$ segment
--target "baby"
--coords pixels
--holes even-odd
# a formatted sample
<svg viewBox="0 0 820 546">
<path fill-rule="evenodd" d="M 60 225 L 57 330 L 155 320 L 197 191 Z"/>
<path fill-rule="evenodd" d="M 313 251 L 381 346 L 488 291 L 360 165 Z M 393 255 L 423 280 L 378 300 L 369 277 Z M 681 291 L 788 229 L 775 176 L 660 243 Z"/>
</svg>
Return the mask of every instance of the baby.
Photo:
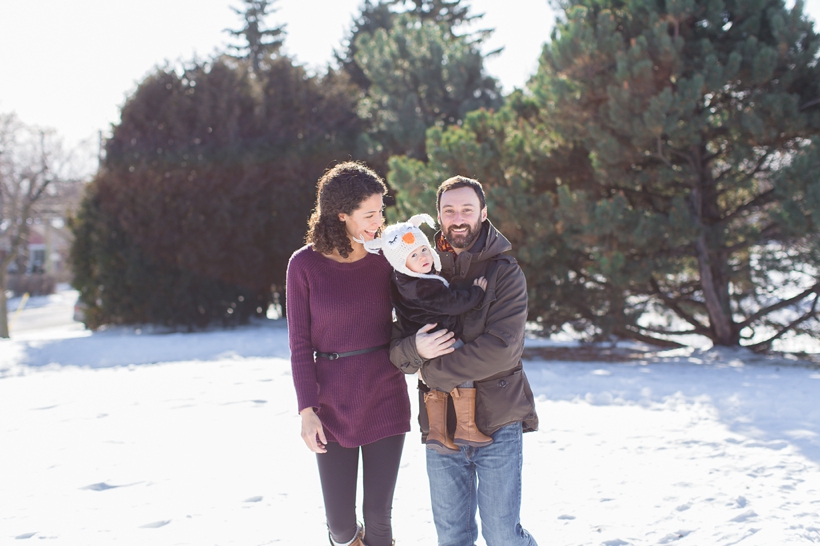
<svg viewBox="0 0 820 546">
<path fill-rule="evenodd" d="M 442 271 L 439 255 L 432 249 L 426 236 L 418 227 L 423 221 L 434 228 L 433 218 L 426 214 L 412 216 L 407 222 L 387 226 L 380 238 L 365 242 L 365 248 L 372 253 L 382 252 L 394 269 L 394 274 L 391 285 L 393 305 L 403 331 L 403 337 L 415 334 L 424 324 L 437 323 L 437 329 L 445 329 L 454 332 L 457 338 L 462 334 L 458 317 L 482 302 L 487 284 L 485 277 L 478 277 L 469 289 L 452 289 L 444 278 L 435 273 Z M 450 438 L 447 432 L 447 403 L 448 393 L 434 389 L 424 395 L 429 424 L 429 431 L 426 443 L 427 447 L 441 453 L 458 453 L 458 445 L 480 447 L 491 444 L 493 440 L 479 431 L 475 424 L 475 408 L 476 390 L 471 382 L 465 382 L 450 392 L 455 409 L 457 425 L 454 437 Z M 457 339 L 454 349 L 464 345 L 463 341 Z"/>
</svg>

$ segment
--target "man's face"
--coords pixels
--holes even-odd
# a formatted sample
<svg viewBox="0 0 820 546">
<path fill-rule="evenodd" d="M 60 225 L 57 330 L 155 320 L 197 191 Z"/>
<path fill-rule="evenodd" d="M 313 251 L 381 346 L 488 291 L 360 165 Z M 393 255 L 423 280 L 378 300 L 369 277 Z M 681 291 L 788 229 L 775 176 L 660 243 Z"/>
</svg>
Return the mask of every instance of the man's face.
<svg viewBox="0 0 820 546">
<path fill-rule="evenodd" d="M 475 191 L 469 187 L 462 187 L 444 192 L 440 197 L 438 218 L 442 232 L 447 240 L 457 253 L 469 249 L 479 236 L 482 222 L 487 218 L 487 207 L 480 208 L 480 200 Z"/>
</svg>

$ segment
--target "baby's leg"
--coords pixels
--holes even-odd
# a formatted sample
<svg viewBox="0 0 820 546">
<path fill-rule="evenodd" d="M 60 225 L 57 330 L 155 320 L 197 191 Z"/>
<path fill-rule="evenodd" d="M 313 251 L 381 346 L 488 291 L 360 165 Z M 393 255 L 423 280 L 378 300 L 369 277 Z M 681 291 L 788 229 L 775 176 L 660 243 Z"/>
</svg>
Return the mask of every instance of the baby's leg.
<svg viewBox="0 0 820 546">
<path fill-rule="evenodd" d="M 475 411 L 477 390 L 473 387 L 473 382 L 467 382 L 454 389 L 451 393 L 453 400 L 456 415 L 457 425 L 453 440 L 456 445 L 462 446 L 483 447 L 493 443 L 492 438 L 482 433 L 477 427 L 475 420 Z"/>
</svg>

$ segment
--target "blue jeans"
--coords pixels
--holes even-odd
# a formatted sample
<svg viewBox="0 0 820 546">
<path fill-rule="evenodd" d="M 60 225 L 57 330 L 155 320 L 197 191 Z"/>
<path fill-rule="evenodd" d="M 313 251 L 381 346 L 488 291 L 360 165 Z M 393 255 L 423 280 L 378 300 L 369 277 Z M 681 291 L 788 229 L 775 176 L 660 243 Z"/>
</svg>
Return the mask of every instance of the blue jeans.
<svg viewBox="0 0 820 546">
<path fill-rule="evenodd" d="M 481 519 L 482 534 L 488 546 L 537 546 L 536 541 L 520 524 L 521 491 L 523 455 L 522 427 L 519 422 L 501 428 L 492 435 L 494 441 L 491 445 L 479 448 L 462 446 L 457 454 L 440 454 L 432 450 L 425 450 L 427 455 L 427 469 L 430 485 L 432 508 L 439 546 L 473 546 L 478 537 L 476 514 L 477 509 Z"/>
</svg>

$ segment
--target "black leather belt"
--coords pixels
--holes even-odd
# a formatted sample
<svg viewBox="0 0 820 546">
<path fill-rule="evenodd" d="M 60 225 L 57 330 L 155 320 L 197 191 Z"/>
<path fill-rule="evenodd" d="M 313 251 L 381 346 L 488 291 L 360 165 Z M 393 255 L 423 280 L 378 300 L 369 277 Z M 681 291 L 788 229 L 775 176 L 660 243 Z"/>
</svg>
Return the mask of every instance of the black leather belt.
<svg viewBox="0 0 820 546">
<path fill-rule="evenodd" d="M 316 358 L 317 357 L 325 358 L 329 360 L 335 360 L 339 358 L 358 355 L 369 353 L 388 348 L 390 344 L 384 344 L 384 345 L 353 351 L 339 353 L 335 352 L 330 353 L 326 352 L 321 352 L 317 351 L 314 353 Z"/>
</svg>

